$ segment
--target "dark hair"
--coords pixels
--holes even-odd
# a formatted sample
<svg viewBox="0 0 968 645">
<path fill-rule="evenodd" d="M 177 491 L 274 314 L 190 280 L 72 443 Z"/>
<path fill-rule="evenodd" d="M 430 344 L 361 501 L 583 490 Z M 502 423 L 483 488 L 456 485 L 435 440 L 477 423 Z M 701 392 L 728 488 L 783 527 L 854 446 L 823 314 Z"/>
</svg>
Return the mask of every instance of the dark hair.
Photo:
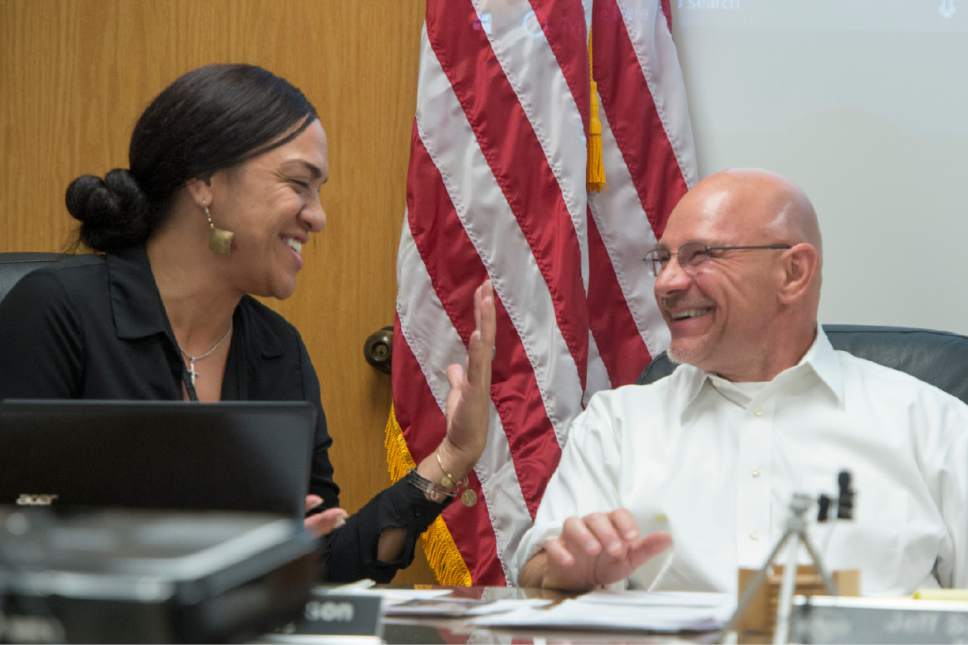
<svg viewBox="0 0 968 645">
<path fill-rule="evenodd" d="M 70 214 L 81 222 L 79 239 L 94 250 L 108 252 L 143 243 L 167 216 L 172 195 L 191 178 L 209 178 L 216 171 L 231 167 L 292 140 L 317 118 L 316 110 L 301 92 L 287 81 L 260 67 L 238 64 L 223 64 L 200 67 L 181 76 L 158 95 L 141 115 L 133 131 L 129 149 L 129 169 L 113 169 L 103 178 L 87 175 L 76 178 L 67 188 L 66 203 Z"/>
</svg>

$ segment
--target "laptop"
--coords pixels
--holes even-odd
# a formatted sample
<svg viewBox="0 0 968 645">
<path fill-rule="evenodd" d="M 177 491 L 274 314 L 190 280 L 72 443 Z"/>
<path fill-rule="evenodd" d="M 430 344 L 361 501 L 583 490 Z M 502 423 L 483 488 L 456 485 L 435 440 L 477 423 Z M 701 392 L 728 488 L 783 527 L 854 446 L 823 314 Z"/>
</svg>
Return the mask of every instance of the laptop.
<svg viewBox="0 0 968 645">
<path fill-rule="evenodd" d="M 307 402 L 225 402 L 61 400 L 0 400 L 0 505 L 72 507 L 120 507 L 179 510 L 191 509 L 270 512 L 301 519 L 304 515 L 304 498 L 308 491 L 316 412 Z"/>
</svg>

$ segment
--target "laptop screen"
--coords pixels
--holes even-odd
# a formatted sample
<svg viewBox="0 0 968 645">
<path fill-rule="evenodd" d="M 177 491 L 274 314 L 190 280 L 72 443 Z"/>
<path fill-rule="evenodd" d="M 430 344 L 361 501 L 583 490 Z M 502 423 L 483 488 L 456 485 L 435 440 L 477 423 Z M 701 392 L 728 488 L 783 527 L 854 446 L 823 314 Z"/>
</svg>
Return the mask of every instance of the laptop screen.
<svg viewBox="0 0 968 645">
<path fill-rule="evenodd" d="M 242 402 L 198 403 L 178 401 L 24 400 L 0 401 L 0 504 L 152 508 L 157 509 L 202 509 L 271 512 L 302 519 L 309 480 L 316 411 L 308 402 Z"/>
</svg>

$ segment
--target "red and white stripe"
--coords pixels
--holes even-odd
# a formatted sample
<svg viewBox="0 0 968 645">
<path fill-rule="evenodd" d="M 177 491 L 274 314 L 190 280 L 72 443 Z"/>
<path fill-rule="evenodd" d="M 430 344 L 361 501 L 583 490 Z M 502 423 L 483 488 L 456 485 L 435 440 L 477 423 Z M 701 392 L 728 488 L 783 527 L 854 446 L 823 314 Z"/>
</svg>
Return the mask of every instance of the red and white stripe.
<svg viewBox="0 0 968 645">
<path fill-rule="evenodd" d="M 567 436 L 568 425 L 594 390 L 632 381 L 667 340 L 641 256 L 654 242 L 672 206 L 695 176 L 691 136 L 675 51 L 659 1 L 565 0 L 428 0 L 408 182 L 407 209 L 399 250 L 397 315 L 394 344 L 393 383 L 396 415 L 415 461 L 429 454 L 444 436 L 444 403 L 447 392 L 446 365 L 464 360 L 467 340 L 473 328 L 472 292 L 488 276 L 496 292 L 498 329 L 492 391 L 492 421 L 487 448 L 470 481 L 485 501 L 469 509 L 453 503 L 443 517 L 476 583 L 500 584 L 513 581 L 506 564 L 532 519 Z M 595 72 L 603 102 L 603 143 L 608 189 L 589 198 L 585 187 L 588 110 L 587 19 L 593 15 Z"/>
</svg>

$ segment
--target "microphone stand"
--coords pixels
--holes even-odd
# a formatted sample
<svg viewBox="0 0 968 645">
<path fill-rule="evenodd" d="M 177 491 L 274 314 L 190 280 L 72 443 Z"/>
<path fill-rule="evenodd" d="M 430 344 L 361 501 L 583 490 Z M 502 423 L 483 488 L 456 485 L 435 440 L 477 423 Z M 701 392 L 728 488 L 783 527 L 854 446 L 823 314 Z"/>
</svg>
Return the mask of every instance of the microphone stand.
<svg viewBox="0 0 968 645">
<path fill-rule="evenodd" d="M 790 617 L 799 557 L 799 548 L 801 544 L 805 547 L 829 594 L 838 595 L 837 585 L 824 567 L 819 554 L 810 540 L 807 531 L 806 513 L 812 505 L 812 497 L 795 492 L 789 506 L 790 513 L 787 519 L 784 532 L 760 570 L 744 592 L 735 611 L 723 631 L 724 642 L 736 640 L 738 623 L 759 588 L 765 580 L 775 560 L 791 537 L 796 537 L 788 546 L 787 559 L 778 600 L 773 645 L 785 645 L 788 639 Z M 855 493 L 850 472 L 842 469 L 838 474 L 838 495 L 836 501 L 836 519 L 851 520 L 853 515 Z M 826 522 L 834 500 L 822 493 L 818 499 L 818 522 Z"/>
<path fill-rule="evenodd" d="M 837 589 L 833 579 L 827 572 L 807 533 L 806 511 L 812 506 L 812 497 L 801 493 L 795 493 L 789 505 L 790 513 L 786 522 L 785 531 L 769 555 L 765 563 L 751 583 L 746 588 L 735 611 L 723 631 L 725 635 L 735 632 L 740 619 L 752 600 L 756 592 L 765 580 L 777 557 L 791 537 L 796 538 L 789 544 L 780 595 L 778 601 L 773 643 L 778 645 L 787 643 L 790 614 L 796 575 L 800 543 L 805 547 L 827 590 L 832 595 L 837 595 Z"/>
</svg>

